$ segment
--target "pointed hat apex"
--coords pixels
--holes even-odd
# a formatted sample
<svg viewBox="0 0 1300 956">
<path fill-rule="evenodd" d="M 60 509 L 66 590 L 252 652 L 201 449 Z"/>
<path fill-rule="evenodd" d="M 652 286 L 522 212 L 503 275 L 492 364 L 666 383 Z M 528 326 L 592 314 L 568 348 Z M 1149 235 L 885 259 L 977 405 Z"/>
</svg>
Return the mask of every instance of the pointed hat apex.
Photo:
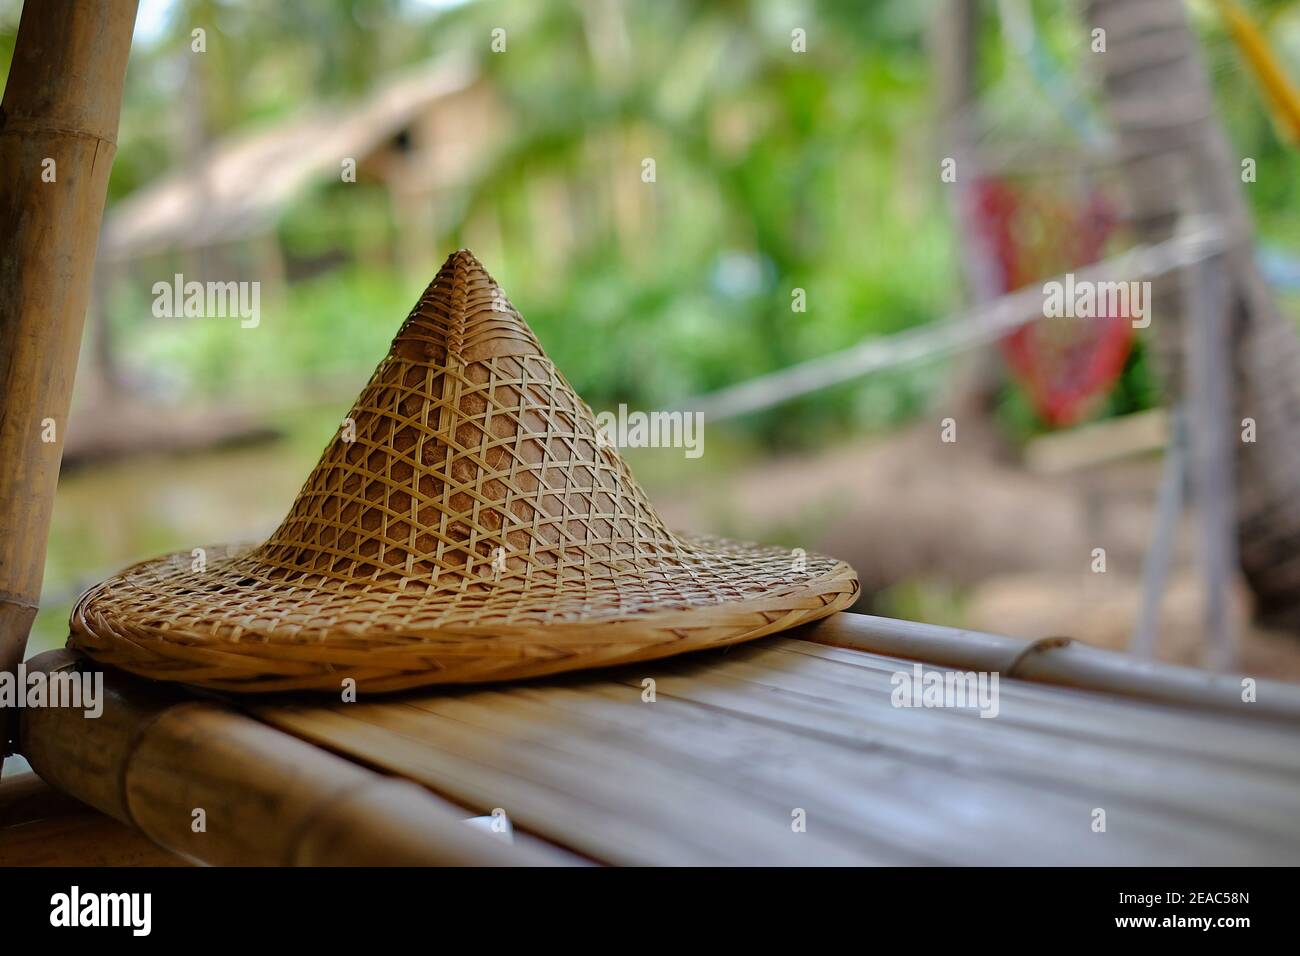
<svg viewBox="0 0 1300 956">
<path fill-rule="evenodd" d="M 395 357 L 437 363 L 468 363 L 503 356 L 544 355 L 540 343 L 519 312 L 510 302 L 501 287 L 469 249 L 460 249 L 449 256 L 396 335 L 391 352 Z"/>
</svg>

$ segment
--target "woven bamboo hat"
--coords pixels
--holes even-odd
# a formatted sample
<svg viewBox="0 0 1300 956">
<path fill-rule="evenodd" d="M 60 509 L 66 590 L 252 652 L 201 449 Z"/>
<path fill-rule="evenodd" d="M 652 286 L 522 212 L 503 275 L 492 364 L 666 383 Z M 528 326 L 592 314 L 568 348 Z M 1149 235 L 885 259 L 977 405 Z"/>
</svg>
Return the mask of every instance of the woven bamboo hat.
<svg viewBox="0 0 1300 956">
<path fill-rule="evenodd" d="M 508 679 L 653 658 L 755 638 L 826 616 L 852 602 L 859 588 L 852 568 L 832 558 L 669 532 L 617 452 L 598 432 L 595 416 L 547 357 L 533 333 L 473 255 L 463 250 L 450 256 L 398 332 L 393 344 L 271 539 L 257 548 L 209 548 L 201 568 L 187 551 L 138 564 L 87 591 L 72 610 L 70 644 L 99 661 L 148 677 L 235 691 L 338 690 L 346 677 L 373 691 L 430 684 Z"/>
</svg>

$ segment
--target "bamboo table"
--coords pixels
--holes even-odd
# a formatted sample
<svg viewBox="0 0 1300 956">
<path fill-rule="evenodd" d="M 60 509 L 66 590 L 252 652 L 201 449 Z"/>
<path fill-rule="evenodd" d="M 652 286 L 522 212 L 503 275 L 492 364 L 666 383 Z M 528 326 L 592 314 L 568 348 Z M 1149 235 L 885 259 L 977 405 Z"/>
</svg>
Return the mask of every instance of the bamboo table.
<svg viewBox="0 0 1300 956">
<path fill-rule="evenodd" d="M 422 691 L 346 704 L 309 699 L 201 698 L 112 674 L 103 718 L 55 709 L 23 713 L 22 751 L 45 779 L 187 857 L 213 863 L 764 864 L 1296 864 L 1300 856 L 1300 695 L 1292 686 L 1259 682 L 1255 704 L 1240 701 L 1240 679 L 1154 664 L 1057 640 L 1036 643 L 842 613 L 815 626 L 724 650 L 522 683 Z M 973 708 L 894 707 L 896 674 L 913 672 L 903 653 L 942 668 L 1000 672 L 998 716 L 986 720 Z M 464 824 L 464 818 L 503 809 L 516 828 L 513 845 Z M 81 666 L 67 651 L 39 658 L 46 668 Z"/>
</svg>

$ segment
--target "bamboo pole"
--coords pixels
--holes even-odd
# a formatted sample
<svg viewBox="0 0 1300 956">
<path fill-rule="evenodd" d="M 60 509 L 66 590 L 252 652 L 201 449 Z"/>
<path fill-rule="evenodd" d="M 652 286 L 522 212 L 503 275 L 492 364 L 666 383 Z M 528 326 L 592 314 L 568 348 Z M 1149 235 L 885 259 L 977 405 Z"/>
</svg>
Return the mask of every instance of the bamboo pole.
<svg viewBox="0 0 1300 956">
<path fill-rule="evenodd" d="M 1259 717 L 1294 722 L 1300 719 L 1300 685 L 1252 678 L 1253 700 L 1242 700 L 1247 676 L 1213 673 L 1195 668 L 1144 660 L 1130 654 L 1093 647 L 1066 637 L 1052 637 L 1033 641 L 1007 636 L 880 617 L 842 612 L 791 634 L 816 643 L 900 657 L 967 670 L 997 672 L 1004 677 L 1073 687 L 1251 717 Z"/>
<path fill-rule="evenodd" d="M 1161 610 L 1178 531 L 1178 524 L 1183 508 L 1183 493 L 1186 480 L 1186 451 L 1188 436 L 1183 406 L 1175 403 L 1169 415 L 1169 439 L 1162 470 L 1161 483 L 1158 492 L 1155 522 L 1150 545 L 1145 555 L 1143 567 L 1142 604 L 1129 651 L 1140 659 L 1154 659 L 1159 635 Z"/>
<path fill-rule="evenodd" d="M 512 845 L 464 823 L 471 814 L 406 781 L 380 775 L 215 703 L 151 687 L 117 674 L 105 674 L 102 716 L 87 720 L 79 709 L 56 707 L 25 709 L 19 727 L 19 749 L 46 782 L 139 831 L 162 847 L 189 858 L 219 865 L 568 865 L 577 858 L 518 832 Z M 85 663 L 69 650 L 43 653 L 26 664 L 30 672 L 70 670 Z"/>
<path fill-rule="evenodd" d="M 678 408 L 700 412 L 710 423 L 743 415 L 879 371 L 898 368 L 942 357 L 992 342 L 1042 315 L 1043 288 L 1036 284 L 1001 296 L 942 319 L 886 336 L 870 338 L 846 349 L 797 363 L 772 373 L 681 402 Z M 1152 245 L 1140 245 L 1102 261 L 1073 271 L 1076 282 L 1111 281 L 1120 276 L 1127 280 L 1152 279 L 1171 275 L 1222 253 L 1223 235 L 1214 220 L 1187 219 L 1185 232 Z M 1065 282 L 1064 273 L 1050 281 Z"/>
<path fill-rule="evenodd" d="M 0 109 L 0 393 L 0 670 L 13 671 L 22 656 L 39 601 L 50 518 L 110 169 L 115 152 L 121 96 L 137 4 L 135 0 L 46 0 L 24 4 L 7 86 Z M 9 742 L 6 714 L 0 709 L 0 762 Z"/>
<path fill-rule="evenodd" d="M 1229 607 L 1233 582 L 1239 571 L 1235 525 L 1236 502 L 1232 428 L 1232 352 L 1229 314 L 1232 308 L 1230 278 L 1218 259 L 1207 262 L 1182 277 L 1188 283 L 1186 333 L 1188 337 L 1187 356 L 1188 409 L 1195 418 L 1196 427 L 1191 430 L 1191 471 L 1200 546 L 1199 553 L 1205 597 L 1204 618 L 1207 644 L 1202 661 L 1215 670 L 1226 671 L 1236 665 L 1237 643 Z"/>
<path fill-rule="evenodd" d="M 974 154 L 978 131 L 978 51 L 980 0 L 943 0 L 935 9 L 931 23 L 931 57 L 936 73 L 940 155 L 955 160 L 958 174 L 946 193 L 954 226 L 962 240 L 959 244 L 968 297 L 974 302 L 982 305 L 996 298 L 999 291 L 994 280 L 993 254 L 986 236 L 970 227 L 974 210 L 972 186 L 981 171 Z M 946 399 L 961 412 L 983 417 L 993 408 L 1002 377 L 998 355 L 982 350 L 965 357 L 958 365 Z"/>
</svg>

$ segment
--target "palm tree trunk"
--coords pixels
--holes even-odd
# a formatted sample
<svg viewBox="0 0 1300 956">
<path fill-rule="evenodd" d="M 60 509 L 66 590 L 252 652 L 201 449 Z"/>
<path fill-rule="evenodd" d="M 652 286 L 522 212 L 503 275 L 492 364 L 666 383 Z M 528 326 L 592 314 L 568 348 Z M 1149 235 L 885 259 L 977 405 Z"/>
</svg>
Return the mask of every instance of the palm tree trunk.
<svg viewBox="0 0 1300 956">
<path fill-rule="evenodd" d="M 1085 0 L 1085 29 L 1105 29 L 1106 52 L 1091 54 L 1099 70 L 1103 94 L 1122 152 L 1121 171 L 1130 195 L 1133 228 L 1140 242 L 1168 239 L 1181 215 L 1212 214 L 1231 239 L 1226 261 L 1230 284 L 1228 293 L 1234 420 L 1227 424 L 1234 438 L 1237 489 L 1236 524 L 1242 570 L 1255 597 L 1257 618 L 1263 623 L 1300 632 L 1300 346 L 1293 325 L 1282 315 L 1256 267 L 1250 217 L 1239 189 L 1241 157 L 1235 156 L 1215 116 L 1211 90 L 1181 0 Z M 1171 402 L 1184 393 L 1185 289 L 1174 279 L 1153 288 L 1152 330 Z M 1238 440 L 1245 417 L 1255 420 L 1257 441 Z"/>
</svg>

